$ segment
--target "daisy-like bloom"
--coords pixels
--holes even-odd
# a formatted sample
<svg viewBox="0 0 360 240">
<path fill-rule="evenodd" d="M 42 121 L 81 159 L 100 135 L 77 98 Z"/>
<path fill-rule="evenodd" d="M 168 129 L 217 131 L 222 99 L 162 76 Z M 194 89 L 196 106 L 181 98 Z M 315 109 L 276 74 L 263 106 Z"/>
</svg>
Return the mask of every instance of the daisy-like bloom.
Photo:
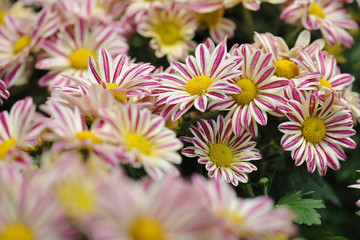
<svg viewBox="0 0 360 240">
<path fill-rule="evenodd" d="M 94 162 L 83 161 L 81 155 L 77 153 L 67 151 L 56 158 L 55 162 L 49 163 L 48 156 L 44 156 L 45 163 L 42 166 L 43 171 L 38 175 L 36 180 L 44 186 L 48 192 L 52 193 L 59 207 L 63 212 L 65 216 L 71 219 L 72 223 L 78 224 L 92 216 L 96 212 L 97 204 L 98 187 L 106 178 L 112 174 L 121 174 L 119 168 L 114 168 L 111 174 L 109 170 L 107 173 L 102 166 Z"/>
<path fill-rule="evenodd" d="M 138 25 L 137 30 L 143 36 L 151 38 L 150 43 L 151 48 L 155 50 L 155 55 L 160 58 L 166 55 L 169 61 L 181 59 L 182 61 L 187 56 L 189 51 L 195 49 L 195 44 L 192 40 L 195 34 L 197 28 L 196 23 L 196 18 L 195 14 L 186 10 L 176 3 L 172 2 L 173 3 L 165 3 L 161 5 L 162 6 L 149 9 Z"/>
<path fill-rule="evenodd" d="M 155 181 L 129 182 L 131 180 L 115 178 L 105 184 L 100 188 L 98 213 L 93 220 L 89 222 L 88 228 L 92 239 L 105 240 L 114 240 L 119 239 L 130 240 L 134 239 L 139 240 L 148 239 L 165 240 L 169 239 L 176 240 L 217 239 L 214 233 L 218 224 L 217 220 L 211 213 L 208 207 L 204 205 L 199 201 L 203 196 L 192 187 L 190 183 L 184 181 L 180 178 L 172 178 L 168 177 L 160 181 Z"/>
<path fill-rule="evenodd" d="M 231 183 L 235 186 L 237 186 L 239 182 L 248 183 L 248 178 L 247 174 L 258 169 L 249 161 L 261 159 L 261 156 L 259 150 L 255 149 L 256 142 L 250 141 L 252 135 L 248 132 L 244 132 L 241 136 L 236 136 L 232 130 L 231 123 L 231 119 L 225 120 L 220 114 L 215 122 L 213 119 L 205 120 L 201 119 L 197 121 L 197 127 L 193 126 L 190 129 L 194 137 L 181 137 L 182 140 L 192 143 L 194 146 L 187 147 L 182 150 L 182 154 L 188 157 L 198 157 L 198 163 L 207 165 L 205 167 L 208 172 L 209 177 L 217 179 L 222 179 L 229 183 Z"/>
<path fill-rule="evenodd" d="M 7 99 L 10 95 L 10 94 L 6 88 L 6 86 L 3 80 L 0 79 L 0 105 L 4 104 L 3 103 L 3 102 L 2 98 Z"/>
<path fill-rule="evenodd" d="M 346 161 L 346 155 L 341 147 L 350 148 L 355 148 L 357 144 L 349 137 L 357 133 L 353 129 L 353 122 L 351 118 L 351 113 L 345 109 L 334 105 L 335 94 L 331 92 L 324 102 L 318 99 L 315 93 L 307 92 L 300 96 L 299 100 L 288 100 L 288 108 L 285 114 L 290 121 L 280 124 L 278 128 L 284 135 L 281 140 L 281 144 L 284 150 L 291 151 L 291 156 L 295 161 L 295 165 L 298 166 L 306 162 L 308 170 L 311 174 L 316 168 L 321 176 L 325 175 L 328 167 L 336 170 L 340 170 L 340 165 L 339 160 Z"/>
<path fill-rule="evenodd" d="M 84 119 L 80 113 L 80 110 L 76 107 L 73 109 L 63 106 L 58 102 L 53 100 L 49 100 L 46 105 L 41 106 L 43 111 L 44 111 L 50 115 L 50 119 L 45 119 L 44 122 L 48 129 L 48 132 L 43 134 L 42 139 L 49 141 L 57 141 L 51 148 L 56 152 L 63 150 L 87 151 L 87 153 L 93 153 L 101 157 L 105 160 L 112 166 L 118 165 L 118 156 L 121 156 L 122 152 L 122 147 L 112 145 L 108 140 L 114 137 L 112 133 L 101 130 L 102 124 L 101 119 L 96 119 L 92 124 L 89 130 Z"/>
<path fill-rule="evenodd" d="M 340 69 L 337 64 L 335 57 L 323 51 L 317 51 L 312 59 L 311 57 L 305 53 L 300 53 L 302 58 L 297 61 L 302 62 L 303 66 L 305 66 L 310 73 L 319 73 L 319 79 L 320 85 L 316 86 L 318 90 L 331 90 L 335 92 L 340 95 L 345 91 L 345 88 L 350 88 L 355 79 L 352 75 L 345 73 L 341 74 Z"/>
<path fill-rule="evenodd" d="M 199 175 L 195 175 L 192 179 L 193 184 L 196 189 L 203 197 L 200 199 L 207 208 L 212 210 L 214 215 L 218 216 L 223 222 L 217 226 L 222 229 L 221 239 L 228 240 L 242 239 L 247 240 L 261 239 L 263 240 L 286 239 L 296 234 L 296 229 L 292 222 L 296 219 L 294 215 L 288 208 L 280 206 L 274 207 L 274 202 L 271 198 L 263 196 L 254 198 L 238 198 L 233 188 L 223 182 L 216 180 L 208 181 Z"/>
<path fill-rule="evenodd" d="M 79 19 L 76 23 L 61 29 L 54 37 L 43 42 L 42 47 L 45 52 L 37 63 L 35 68 L 50 70 L 50 72 L 40 79 L 39 84 L 42 86 L 48 85 L 52 91 L 56 85 L 69 85 L 73 82 L 63 75 L 78 76 L 85 76 L 88 68 L 88 60 L 90 56 L 96 57 L 96 53 L 102 48 L 106 48 L 112 56 L 116 56 L 127 51 L 128 47 L 124 38 L 115 30 L 113 26 L 97 25 L 91 25 Z"/>
<path fill-rule="evenodd" d="M 61 240 L 72 239 L 69 231 L 70 227 L 59 209 L 58 205 L 55 203 L 51 193 L 44 188 L 39 182 L 33 181 L 34 178 L 30 176 L 19 176 L 20 173 L 10 167 L 2 166 L 0 172 L 0 239 L 8 240 L 9 239 L 17 239 L 38 240 L 42 239 L 57 240 Z"/>
<path fill-rule="evenodd" d="M 309 30 L 316 30 L 320 29 L 321 32 L 326 41 L 331 45 L 335 45 L 336 43 L 343 44 L 347 47 L 350 47 L 354 40 L 350 34 L 344 29 L 357 29 L 358 27 L 357 23 L 351 20 L 350 15 L 346 11 L 341 1 L 335 0 L 324 1 L 322 0 L 299 0 L 294 2 L 283 11 L 280 18 L 283 19 L 288 23 L 296 25 L 297 24 L 302 24 L 302 26 Z"/>
<path fill-rule="evenodd" d="M 165 120 L 160 116 L 152 114 L 149 109 L 145 108 L 141 109 L 140 105 L 136 104 L 128 104 L 122 103 L 112 110 L 108 109 L 103 109 L 102 114 L 109 131 L 116 135 L 115 141 L 126 149 L 126 157 L 129 163 L 136 168 L 143 167 L 150 176 L 156 179 L 162 178 L 164 172 L 170 172 L 173 174 L 178 174 L 177 170 L 173 164 L 181 164 L 181 157 L 177 152 L 183 146 L 180 140 L 177 139 L 175 132 L 165 127 Z"/>
<path fill-rule="evenodd" d="M 190 56 L 186 58 L 186 64 L 175 62 L 171 62 L 171 73 L 161 73 L 156 76 L 160 79 L 162 85 L 158 94 L 157 105 L 166 104 L 162 114 L 166 119 L 171 113 L 172 121 L 176 121 L 193 106 L 203 113 L 207 107 L 209 99 L 214 100 L 227 100 L 227 94 L 237 94 L 241 92 L 240 87 L 230 83 L 229 80 L 240 75 L 242 71 L 238 70 L 242 62 L 242 58 L 237 56 L 227 57 L 227 47 L 225 41 L 217 45 L 217 47 L 211 52 L 205 44 L 200 44 L 196 49 L 195 56 Z"/>
<path fill-rule="evenodd" d="M 0 26 L 0 65 L 6 66 L 6 70 L 2 73 L 2 77 L 4 80 L 7 88 L 15 84 L 25 70 L 26 62 L 30 53 L 35 53 L 39 50 L 39 46 L 42 41 L 54 33 L 58 28 L 58 17 L 52 12 L 47 10 L 43 10 L 33 17 L 28 17 L 26 25 L 18 19 L 10 15 L 6 16 L 6 26 Z"/>
<path fill-rule="evenodd" d="M 85 95 L 78 96 L 73 94 L 73 92 L 70 94 L 66 92 L 55 92 L 52 94 L 54 99 L 58 100 L 64 100 L 63 104 L 71 108 L 75 106 L 81 111 L 82 116 L 87 120 L 92 120 L 96 118 L 101 118 L 100 110 L 103 108 L 110 108 L 115 106 L 116 100 L 111 90 L 105 90 L 100 86 L 95 84 L 90 86 Z"/>
<path fill-rule="evenodd" d="M 225 37 L 232 38 L 236 27 L 236 25 L 231 19 L 224 18 L 225 8 L 225 4 L 226 0 L 196 0 L 191 2 L 182 0 L 184 7 L 188 8 L 188 9 L 197 13 L 197 21 L 199 26 L 205 29 L 209 29 L 210 37 L 217 43 L 221 42 Z"/>
<path fill-rule="evenodd" d="M 25 6 L 25 3 L 21 1 L 13 2 L 6 0 L 0 2 L 0 24 L 2 25 L 6 25 L 6 24 L 5 20 L 7 15 L 11 15 L 15 17 L 15 18 L 24 19 L 24 23 L 26 23 L 26 19 L 29 17 L 34 15 L 34 10 L 28 6 Z"/>
<path fill-rule="evenodd" d="M 88 71 L 87 78 L 74 76 L 72 79 L 78 83 L 78 92 L 81 92 L 85 96 L 90 86 L 95 85 L 99 85 L 105 89 L 110 89 L 116 99 L 121 102 L 125 102 L 129 99 L 131 101 L 137 101 L 143 97 L 151 94 L 152 90 L 160 85 L 157 80 L 153 80 L 150 73 L 156 68 L 148 63 L 138 63 L 140 64 L 131 63 L 129 57 L 124 54 L 120 54 L 113 60 L 109 52 L 104 49 L 99 49 L 98 59 L 97 63 L 91 55 L 90 57 L 88 67 Z M 70 88 L 65 89 L 65 91 L 69 92 Z"/>
<path fill-rule="evenodd" d="M 253 137 L 257 137 L 258 131 L 257 122 L 263 126 L 267 124 L 267 113 L 275 109 L 283 100 L 282 93 L 289 81 L 285 78 L 277 77 L 273 75 L 275 71 L 275 67 L 272 63 L 272 54 L 265 54 L 260 50 L 256 50 L 247 45 L 241 45 L 237 53 L 245 60 L 241 67 L 242 73 L 240 76 L 231 79 L 232 82 L 242 89 L 241 93 L 233 94 L 226 100 L 217 100 L 210 103 L 209 110 L 229 110 L 228 116 L 232 116 L 232 127 L 235 134 L 240 136 L 243 133 L 244 129 L 249 129 Z"/>
<path fill-rule="evenodd" d="M 283 38 L 274 36 L 270 33 L 258 34 L 260 33 L 255 33 L 254 38 L 254 47 L 259 48 L 265 53 L 272 53 L 274 64 L 276 67 L 274 74 L 279 77 L 284 77 L 292 81 L 296 88 L 303 90 L 316 90 L 319 83 L 319 74 L 316 72 L 309 72 L 306 66 L 303 66 L 302 62 L 297 60 L 300 56 L 300 52 L 313 56 L 315 51 L 318 51 L 324 47 L 324 40 L 319 39 L 310 44 L 310 31 L 304 31 L 299 34 L 294 47 L 290 50 Z"/>
<path fill-rule="evenodd" d="M 32 162 L 31 157 L 26 152 L 26 150 L 39 144 L 39 137 L 41 132 L 44 128 L 44 124 L 42 122 L 42 117 L 35 112 L 36 107 L 31 98 L 29 96 L 23 100 L 17 101 L 10 110 L 10 112 L 4 111 L 0 113 L 0 160 L 12 160 L 23 165 L 31 166 Z"/>
</svg>

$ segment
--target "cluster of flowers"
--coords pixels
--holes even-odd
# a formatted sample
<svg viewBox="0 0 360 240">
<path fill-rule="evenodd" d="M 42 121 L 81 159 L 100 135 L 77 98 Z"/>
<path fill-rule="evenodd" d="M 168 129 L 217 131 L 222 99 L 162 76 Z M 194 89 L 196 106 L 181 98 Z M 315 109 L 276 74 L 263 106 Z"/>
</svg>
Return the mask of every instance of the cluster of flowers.
<svg viewBox="0 0 360 240">
<path fill-rule="evenodd" d="M 82 161 L 82 157 L 73 153 L 67 153 L 61 156 L 49 154 L 43 158 L 43 171 L 27 170 L 21 173 L 10 166 L 4 164 L 0 168 L 0 239 L 25 239 L 29 240 L 42 239 L 56 240 L 75 239 L 84 239 L 85 235 L 91 239 L 134 239 L 138 240 L 153 239 L 230 239 L 279 239 L 296 234 L 296 229 L 292 222 L 294 216 L 287 208 L 280 206 L 274 207 L 273 201 L 267 197 L 258 197 L 250 199 L 238 198 L 233 188 L 223 182 L 217 181 L 208 181 L 199 175 L 193 176 L 190 182 L 179 178 L 168 177 L 160 181 L 145 179 L 136 182 L 124 176 L 120 169 L 115 169 L 110 173 L 105 169 L 98 166 L 95 159 L 89 159 L 86 166 Z"/>
<path fill-rule="evenodd" d="M 39 81 L 40 86 L 48 86 L 51 96 L 40 108 L 47 116 L 38 113 L 30 97 L 16 102 L 11 109 L 0 113 L 0 184 L 0 239 L 74 239 L 78 231 L 94 239 L 147 239 L 141 233 L 156 239 L 223 239 L 224 235 L 231 239 L 274 239 L 294 235 L 293 214 L 281 207 L 273 208 L 273 201 L 267 198 L 239 199 L 232 188 L 222 181 L 235 185 L 248 182 L 248 174 L 258 169 L 251 161 L 263 158 L 252 139 L 259 136 L 258 125 L 266 126 L 269 114 L 283 121 L 277 128 L 284 134 L 281 140 L 282 149 L 290 151 L 297 167 L 306 163 L 309 173 L 317 171 L 324 176 L 328 169 L 340 170 L 340 161 L 347 160 L 343 148 L 355 148 L 353 124 L 360 121 L 360 98 L 358 93 L 352 91 L 353 75 L 341 73 L 334 56 L 323 50 L 325 41 L 321 39 L 311 42 L 309 30 L 301 32 L 294 47 L 290 49 L 282 38 L 268 33 L 254 33 L 254 44 L 227 46 L 226 36 L 231 37 L 236 25 L 224 16 L 224 10 L 241 3 L 235 0 L 188 1 L 125 1 L 103 0 L 73 1 L 25 0 L 9 6 L 0 29 L 0 65 L 6 66 L 1 75 L 0 93 L 3 98 L 9 97 L 8 88 L 26 82 L 34 68 L 49 70 Z M 282 18 L 291 23 L 301 23 L 310 30 L 320 29 L 329 44 L 341 43 L 348 47 L 353 40 L 343 28 L 358 28 L 344 10 L 342 1 L 299 1 L 284 8 Z M 134 31 L 151 38 L 150 44 L 158 57 L 167 56 L 171 66 L 164 70 L 143 62 L 137 63 L 126 54 L 128 47 L 126 40 Z M 183 162 L 179 150 L 186 157 L 198 158 L 198 162 L 204 165 L 212 182 L 196 176 L 191 183 L 176 177 L 180 174 L 177 164 Z M 153 180 L 132 181 L 124 177 L 119 166 L 144 169 Z M 190 129 L 193 136 L 177 137 L 176 131 L 183 119 L 195 117 L 199 119 Z M 196 29 L 206 26 L 213 39 L 197 45 L 192 40 Z M 259 8 L 260 0 L 242 1 L 245 8 L 255 10 Z M 219 113 L 216 119 L 204 119 L 201 114 L 207 111 Z M 33 4 L 42 8 L 38 13 L 27 7 L 23 3 Z M 48 148 L 52 153 L 42 153 L 33 158 L 33 154 Z M 41 170 L 31 170 L 38 159 Z M 282 0 L 268 0 L 272 3 L 282 3 Z M 188 56 L 189 50 L 195 50 L 195 54 Z"/>
<path fill-rule="evenodd" d="M 254 11 L 259 10 L 261 1 L 257 0 L 244 1 L 236 0 L 197 0 L 189 1 L 179 0 L 163 1 L 129 0 L 125 1 L 109 0 L 66 0 L 62 1 L 44 0 L 19 0 L 14 4 L 3 1 L 1 8 L 0 31 L 0 66 L 6 66 L 0 77 L 4 82 L 0 80 L 0 97 L 6 98 L 10 95 L 7 89 L 14 85 L 21 85 L 26 81 L 34 68 L 48 70 L 50 72 L 40 80 L 39 85 L 51 87 L 55 85 L 68 83 L 62 74 L 84 76 L 87 66 L 87 57 L 96 55 L 100 48 L 106 48 L 114 57 L 129 50 L 126 40 L 135 33 L 151 38 L 150 45 L 155 51 L 157 57 L 167 56 L 169 61 L 186 59 L 189 51 L 195 50 L 196 44 L 193 40 L 196 30 L 207 28 L 212 39 L 217 43 L 223 40 L 225 36 L 232 37 L 237 25 L 231 20 L 224 17 L 226 10 L 231 9 L 242 3 L 244 8 Z M 283 10 L 281 17 L 285 22 L 292 24 L 300 24 L 308 30 L 316 30 L 320 29 L 326 41 L 333 45 L 337 43 L 349 47 L 354 40 L 345 29 L 353 29 L 359 27 L 345 10 L 343 1 L 335 0 L 328 1 L 316 0 L 293 1 L 289 6 L 286 0 L 266 0 L 274 4 L 282 4 Z M 31 6 L 42 7 L 41 12 L 35 12 Z"/>
</svg>

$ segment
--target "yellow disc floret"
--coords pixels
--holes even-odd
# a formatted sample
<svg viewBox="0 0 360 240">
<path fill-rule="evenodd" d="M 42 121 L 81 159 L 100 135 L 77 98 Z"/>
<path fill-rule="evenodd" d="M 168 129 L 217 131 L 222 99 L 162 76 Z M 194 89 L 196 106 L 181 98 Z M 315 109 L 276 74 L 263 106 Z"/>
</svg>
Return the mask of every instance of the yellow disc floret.
<svg viewBox="0 0 360 240">
<path fill-rule="evenodd" d="M 118 102 L 127 102 L 127 98 L 126 91 L 122 89 L 115 89 L 119 87 L 119 85 L 115 83 L 106 83 L 106 87 L 110 90 L 114 97 Z"/>
<path fill-rule="evenodd" d="M 208 28 L 213 27 L 218 24 L 221 18 L 223 17 L 224 13 L 224 9 L 221 8 L 221 9 L 211 12 L 207 13 L 198 14 L 198 21 L 199 25 L 202 25 Z"/>
<path fill-rule="evenodd" d="M 233 210 L 224 209 L 220 209 L 222 210 L 218 211 L 218 215 L 223 218 L 229 219 L 232 223 L 239 224 L 243 224 L 244 222 L 244 218 L 237 212 Z"/>
<path fill-rule="evenodd" d="M 151 151 L 150 145 L 147 139 L 144 137 L 138 134 L 132 133 L 126 135 L 125 139 L 128 143 L 128 150 L 130 150 L 133 148 L 135 148 L 140 151 L 147 155 L 149 155 Z"/>
<path fill-rule="evenodd" d="M 315 3 L 311 3 L 311 5 L 307 12 L 307 14 L 311 14 L 323 19 L 325 19 L 326 16 L 323 10 L 319 5 Z"/>
<path fill-rule="evenodd" d="M 76 134 L 77 139 L 82 140 L 90 140 L 94 143 L 102 143 L 102 139 L 97 136 L 93 133 L 89 131 L 85 130 L 86 131 L 81 131 Z"/>
<path fill-rule="evenodd" d="M 150 218 L 140 218 L 135 221 L 135 222 L 130 230 L 130 236 L 131 234 L 133 240 L 164 240 L 165 238 L 165 234 L 162 226 L 157 220 Z"/>
<path fill-rule="evenodd" d="M 185 88 L 187 92 L 191 94 L 192 95 L 201 95 L 207 92 L 207 90 L 210 86 L 212 83 L 212 81 L 210 77 L 206 76 L 197 76 L 189 80 Z"/>
<path fill-rule="evenodd" d="M 15 55 L 16 54 L 28 46 L 29 46 L 32 40 L 31 36 L 25 35 L 23 36 L 16 41 L 13 47 L 13 51 Z"/>
<path fill-rule="evenodd" d="M 29 227 L 22 223 L 18 222 L 14 222 L 6 226 L 1 230 L 0 231 L 0 240 L 36 240 L 33 232 Z"/>
<path fill-rule="evenodd" d="M 17 145 L 17 143 L 15 139 L 9 138 L 11 139 L 6 140 L 1 143 L 0 144 L 0 160 L 6 157 L 6 156 L 10 151 L 11 149 Z"/>
<path fill-rule="evenodd" d="M 321 78 L 319 78 L 320 85 L 317 86 L 318 90 L 322 89 L 321 88 L 321 86 L 326 87 L 331 89 L 333 88 L 330 82 L 325 79 Z"/>
<path fill-rule="evenodd" d="M 173 45 L 177 43 L 178 41 L 182 39 L 182 36 L 181 29 L 176 23 L 170 22 L 161 22 L 155 27 L 155 31 L 157 35 L 160 42 L 165 45 Z"/>
<path fill-rule="evenodd" d="M 220 143 L 218 143 L 211 146 L 209 152 L 209 156 L 210 160 L 214 162 L 217 166 L 224 167 L 226 167 L 232 162 L 233 158 L 233 154 L 231 150 L 225 145 Z"/>
<path fill-rule="evenodd" d="M 71 55 L 69 60 L 72 67 L 78 69 L 87 69 L 88 64 L 88 60 L 90 56 L 93 56 L 95 59 L 95 55 L 91 50 L 85 49 L 76 49 Z"/>
<path fill-rule="evenodd" d="M 6 25 L 5 19 L 7 12 L 2 10 L 0 10 L 0 25 Z"/>
<path fill-rule="evenodd" d="M 77 178 L 73 178 L 62 183 L 57 186 L 56 193 L 57 198 L 60 204 L 62 205 L 69 215 L 73 216 L 77 216 L 91 213 L 95 208 L 96 204 L 95 195 L 95 191 L 92 185 L 88 184 L 82 179 L 79 177 Z"/>
<path fill-rule="evenodd" d="M 257 95 L 258 94 L 258 90 L 252 80 L 244 78 L 245 79 L 241 79 L 235 84 L 237 85 L 241 88 L 242 92 L 240 94 L 236 94 L 232 95 L 235 101 L 240 105 L 246 105 L 250 103 Z"/>
<path fill-rule="evenodd" d="M 316 117 L 310 117 L 303 122 L 302 134 L 307 141 L 313 143 L 317 143 L 321 141 L 325 136 L 326 132 L 326 128 L 324 122 L 320 119 Z"/>
<path fill-rule="evenodd" d="M 290 79 L 295 77 L 299 75 L 299 71 L 295 63 L 294 63 L 289 60 L 284 59 L 282 60 L 275 61 L 274 64 L 276 68 L 274 74 L 275 75 L 279 77 L 284 77 Z"/>
</svg>

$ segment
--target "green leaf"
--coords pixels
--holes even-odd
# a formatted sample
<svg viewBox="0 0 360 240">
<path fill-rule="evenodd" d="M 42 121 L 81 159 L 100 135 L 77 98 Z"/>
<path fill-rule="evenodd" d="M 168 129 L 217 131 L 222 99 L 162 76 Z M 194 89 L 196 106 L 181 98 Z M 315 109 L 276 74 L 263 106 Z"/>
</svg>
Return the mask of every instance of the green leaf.
<svg viewBox="0 0 360 240">
<path fill-rule="evenodd" d="M 314 224 L 321 224 L 320 214 L 314 209 L 321 208 L 325 208 L 325 205 L 321 202 L 323 201 L 309 198 L 302 198 L 302 197 L 311 193 L 311 192 L 303 194 L 302 191 L 298 191 L 293 193 L 289 194 L 286 195 L 279 200 L 277 205 L 283 205 L 287 206 L 297 214 L 297 216 L 296 223 L 301 224 L 305 224 L 309 226 L 313 225 Z"/>
<path fill-rule="evenodd" d="M 302 237 L 304 237 L 309 240 L 347 240 L 347 238 L 336 236 L 333 234 L 329 232 L 327 232 L 321 229 L 315 228 L 301 227 L 300 230 L 301 233 L 300 233 Z"/>
</svg>

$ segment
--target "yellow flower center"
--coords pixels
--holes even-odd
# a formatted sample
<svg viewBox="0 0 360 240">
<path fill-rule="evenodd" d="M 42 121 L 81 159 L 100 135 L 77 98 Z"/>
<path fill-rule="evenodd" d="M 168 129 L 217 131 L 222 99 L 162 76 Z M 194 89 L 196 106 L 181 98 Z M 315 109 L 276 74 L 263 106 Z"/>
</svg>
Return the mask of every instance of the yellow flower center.
<svg viewBox="0 0 360 240">
<path fill-rule="evenodd" d="M 117 88 L 120 86 L 115 83 L 106 83 L 107 88 L 110 89 L 111 92 L 116 100 L 120 102 L 127 102 L 127 98 L 126 91 L 125 91 L 121 89 L 111 89 L 113 88 Z"/>
<path fill-rule="evenodd" d="M 133 148 L 135 148 L 143 152 L 144 154 L 149 155 L 151 151 L 150 145 L 147 139 L 144 137 L 138 134 L 131 133 L 126 135 L 125 139 L 128 143 L 128 150 L 130 150 Z"/>
<path fill-rule="evenodd" d="M 23 36 L 17 40 L 13 47 L 13 51 L 15 55 L 16 54 L 28 46 L 29 46 L 32 40 L 31 36 L 25 35 Z"/>
<path fill-rule="evenodd" d="M 240 94 L 236 94 L 232 95 L 235 101 L 240 105 L 246 105 L 250 103 L 257 95 L 258 94 L 258 90 L 256 86 L 254 84 L 252 80 L 245 78 L 244 79 L 240 79 L 236 84 L 237 85 L 241 88 L 242 92 Z"/>
<path fill-rule="evenodd" d="M 0 10 L 0 25 L 6 25 L 5 20 L 5 19 L 7 12 L 2 10 L 1 12 Z"/>
<path fill-rule="evenodd" d="M 22 148 L 23 151 L 28 152 L 34 152 L 38 150 L 43 144 L 43 140 L 40 138 L 39 137 L 38 142 L 37 144 L 33 146 L 27 147 Z"/>
<path fill-rule="evenodd" d="M 181 28 L 176 23 L 172 22 L 159 22 L 159 23 L 154 29 L 158 36 L 159 40 L 162 44 L 169 45 L 173 45 L 177 43 L 178 41 L 182 39 Z"/>
<path fill-rule="evenodd" d="M 164 240 L 165 236 L 163 228 L 160 223 L 156 220 L 151 218 L 139 218 L 141 219 L 136 220 L 132 227 L 130 231 L 130 235 L 131 235 L 133 240 Z"/>
<path fill-rule="evenodd" d="M 11 149 L 17 145 L 17 143 L 15 139 L 9 138 L 11 139 L 6 140 L 1 143 L 0 144 L 0 160 L 6 157 L 6 156 L 10 151 Z"/>
<path fill-rule="evenodd" d="M 232 162 L 233 158 L 233 154 L 232 152 L 226 145 L 217 143 L 219 144 L 215 144 L 210 147 L 209 156 L 210 160 L 214 162 L 217 166 L 224 167 L 226 167 Z"/>
<path fill-rule="evenodd" d="M 221 217 L 229 219 L 234 223 L 239 224 L 243 224 L 244 222 L 244 218 L 236 212 L 232 211 L 230 211 L 227 209 L 220 209 L 222 210 L 218 211 L 218 215 Z"/>
<path fill-rule="evenodd" d="M 311 3 L 311 5 L 307 12 L 308 14 L 312 14 L 320 18 L 324 19 L 326 16 L 323 10 L 319 5 L 315 3 Z"/>
<path fill-rule="evenodd" d="M 199 24 L 204 26 L 208 28 L 213 27 L 217 24 L 222 17 L 224 13 L 224 9 L 220 9 L 212 12 L 200 14 L 198 14 L 198 20 Z"/>
<path fill-rule="evenodd" d="M 94 143 L 102 143 L 102 139 L 97 136 L 93 133 L 89 131 L 85 130 L 86 131 L 81 131 L 76 134 L 77 139 L 82 140 L 90 140 Z"/>
<path fill-rule="evenodd" d="M 84 179 L 83 181 L 80 177 L 78 178 L 74 178 L 62 183 L 57 186 L 56 193 L 57 198 L 59 202 L 71 216 L 77 216 L 87 214 L 93 212 L 96 206 L 95 193 L 94 187 L 86 183 Z"/>
<path fill-rule="evenodd" d="M 185 88 L 186 91 L 192 95 L 201 95 L 206 92 L 209 87 L 212 83 L 212 81 L 210 77 L 206 76 L 197 76 L 189 80 Z"/>
<path fill-rule="evenodd" d="M 276 68 L 274 74 L 275 75 L 279 77 L 284 77 L 290 79 L 295 77 L 299 75 L 299 71 L 295 63 L 294 63 L 289 60 L 283 59 L 285 60 L 281 60 L 274 62 L 274 64 Z"/>
<path fill-rule="evenodd" d="M 170 129 L 172 130 L 176 130 L 179 126 L 180 125 L 182 124 L 183 120 L 183 118 L 181 117 L 174 122 L 170 119 L 172 118 L 168 118 L 165 123 L 165 126 Z"/>
<path fill-rule="evenodd" d="M 321 88 L 321 86 L 326 87 L 332 89 L 332 87 L 331 83 L 326 80 L 327 79 L 319 78 L 320 85 L 317 86 L 318 90 L 322 89 Z"/>
<path fill-rule="evenodd" d="M 305 139 L 310 142 L 313 143 L 317 143 L 321 141 L 325 136 L 326 132 L 326 128 L 324 122 L 320 119 L 316 117 L 311 117 L 307 119 L 303 122 L 303 124 L 302 133 Z"/>
<path fill-rule="evenodd" d="M 95 59 L 95 54 L 91 51 L 87 49 L 77 49 L 71 54 L 70 59 L 70 63 L 73 68 L 80 69 L 87 69 L 88 65 L 88 60 L 90 56 L 93 56 Z"/>
<path fill-rule="evenodd" d="M 6 226 L 5 227 L 4 229 L 0 230 L 0 240 L 35 240 L 35 237 L 33 231 L 27 226 L 23 224 L 18 222 L 14 222 Z"/>
</svg>

